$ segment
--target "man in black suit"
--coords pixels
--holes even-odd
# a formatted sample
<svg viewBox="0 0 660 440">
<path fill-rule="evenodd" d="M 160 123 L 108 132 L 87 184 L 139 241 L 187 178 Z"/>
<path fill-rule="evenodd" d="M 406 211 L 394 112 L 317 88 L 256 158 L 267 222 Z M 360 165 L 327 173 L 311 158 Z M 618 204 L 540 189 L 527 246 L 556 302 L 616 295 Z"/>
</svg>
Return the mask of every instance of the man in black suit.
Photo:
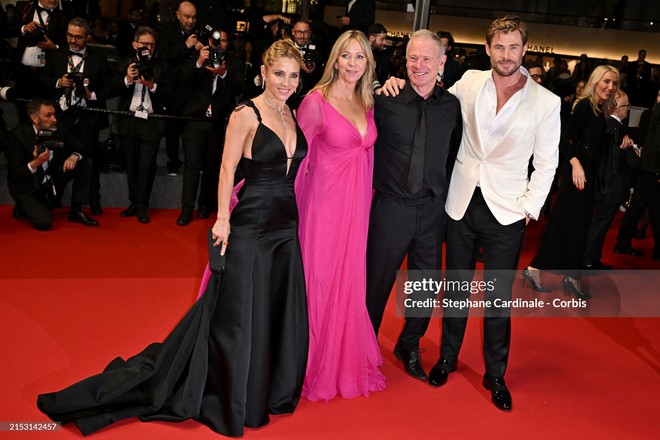
<svg viewBox="0 0 660 440">
<path fill-rule="evenodd" d="M 196 32 L 197 18 L 196 6 L 189 2 L 185 1 L 180 3 L 176 11 L 176 21 L 171 23 L 165 23 L 160 28 L 160 40 L 158 58 L 168 65 L 168 75 L 177 93 L 172 94 L 167 104 L 168 114 L 180 116 L 191 90 L 180 82 L 180 74 L 188 62 L 196 57 L 196 52 L 202 49 L 203 45 L 199 40 Z M 173 176 L 177 175 L 182 164 L 179 158 L 179 139 L 183 124 L 173 119 L 166 127 L 167 174 Z"/>
<path fill-rule="evenodd" d="M 238 59 L 227 56 L 228 34 L 222 29 L 216 49 L 220 49 L 225 58 L 216 64 L 210 57 L 210 41 L 199 53 L 196 61 L 191 61 L 183 71 L 180 80 L 181 84 L 190 86 L 190 94 L 182 113 L 185 117 L 208 118 L 208 122 L 191 121 L 186 124 L 182 133 L 184 153 L 184 169 L 182 195 L 182 211 L 176 222 L 181 226 L 189 225 L 193 218 L 193 211 L 200 181 L 200 174 L 203 170 L 198 205 L 198 218 L 208 218 L 216 208 L 218 179 L 224 139 L 225 120 L 235 106 L 235 97 L 242 92 L 245 80 L 243 63 Z"/>
<path fill-rule="evenodd" d="M 606 119 L 606 128 L 607 142 L 602 147 L 599 160 L 596 165 L 594 175 L 596 186 L 596 197 L 593 215 L 588 234 L 583 261 L 584 269 L 599 270 L 608 270 L 612 268 L 601 262 L 602 249 L 607 233 L 618 210 L 620 205 L 628 199 L 632 179 L 633 169 L 639 168 L 640 160 L 638 155 L 633 147 L 633 141 L 627 134 L 623 121 L 627 119 L 630 106 L 629 98 L 622 90 L 616 93 L 613 107 L 605 108 L 605 112 L 610 115 Z"/>
<path fill-rule="evenodd" d="M 630 100 L 633 105 L 645 107 L 649 107 L 652 101 L 651 87 L 652 71 L 651 66 L 646 60 L 647 50 L 641 49 L 638 54 L 638 59 L 628 63 L 628 70 L 627 74 L 628 84 L 628 88 L 630 91 Z"/>
<path fill-rule="evenodd" d="M 375 0 L 349 0 L 345 15 L 337 18 L 342 27 L 342 32 L 348 30 L 359 30 L 364 33 L 367 34 L 369 26 L 375 22 Z"/>
<path fill-rule="evenodd" d="M 460 79 L 463 73 L 461 65 L 453 58 L 454 41 L 453 36 L 448 31 L 438 31 L 437 34 L 445 47 L 445 53 L 447 57 L 441 77 L 441 86 L 448 90 L 457 81 Z"/>
<path fill-rule="evenodd" d="M 106 100 L 117 95 L 116 73 L 110 69 L 107 59 L 104 54 L 87 46 L 91 38 L 91 29 L 87 21 L 81 18 L 73 18 L 69 23 L 66 33 L 67 46 L 47 53 L 47 62 L 40 77 L 41 84 L 49 90 L 53 100 L 58 102 L 63 112 L 62 122 L 75 138 L 85 145 L 93 159 L 92 179 L 90 186 L 90 210 L 95 215 L 101 215 L 99 170 L 100 152 L 98 141 L 100 129 L 107 125 L 107 115 L 82 110 L 77 107 L 106 108 Z M 83 75 L 84 79 L 77 82 L 72 78 L 76 75 Z"/>
<path fill-rule="evenodd" d="M 149 223 L 150 219 L 147 210 L 156 171 L 156 158 L 160 140 L 164 133 L 165 123 L 163 119 L 148 118 L 151 113 L 163 114 L 166 100 L 171 92 L 164 65 L 154 55 L 156 51 L 156 32 L 148 26 L 141 26 L 137 30 L 132 44 L 136 54 L 119 62 L 118 68 L 124 77 L 120 96 L 119 109 L 133 112 L 135 116 L 120 116 L 117 121 L 119 134 L 125 153 L 130 205 L 119 214 L 123 217 L 135 216 L 140 223 Z"/>
<path fill-rule="evenodd" d="M 379 330 L 390 292 L 394 284 L 397 272 L 407 254 L 409 269 L 420 273 L 439 270 L 442 265 L 442 247 L 445 218 L 444 208 L 447 191 L 447 166 L 449 158 L 454 156 L 461 138 L 462 122 L 459 103 L 455 97 L 436 85 L 436 78 L 445 61 L 444 49 L 437 35 L 424 29 L 413 33 L 407 48 L 407 70 L 410 81 L 397 97 L 390 98 L 380 95 L 375 98 L 375 115 L 379 136 L 375 147 L 374 176 L 375 193 L 372 204 L 367 245 L 367 307 L 376 335 Z M 420 380 L 426 380 L 427 376 L 421 365 L 419 342 L 428 327 L 431 309 L 408 310 L 405 323 L 393 353 L 403 362 L 407 373 Z"/>
<path fill-rule="evenodd" d="M 26 99 L 47 96 L 47 89 L 41 86 L 38 80 L 39 75 L 46 63 L 46 53 L 67 45 L 65 36 L 68 22 L 72 17 L 68 12 L 60 10 L 57 0 L 32 0 L 30 1 L 19 1 L 16 5 L 16 12 L 8 23 L 7 36 L 18 38 L 16 69 L 14 75 L 18 97 Z M 16 105 L 21 122 L 27 120 L 26 105 L 24 101 L 17 101 Z"/>
<path fill-rule="evenodd" d="M 30 121 L 23 123 L 12 131 L 13 136 L 8 143 L 6 152 L 8 164 L 7 188 L 16 202 L 13 214 L 16 219 L 27 219 L 35 229 L 43 231 L 51 229 L 52 218 L 49 206 L 49 201 L 61 194 L 69 180 L 73 180 L 72 201 L 68 221 L 89 226 L 99 226 L 98 222 L 86 215 L 81 207 L 89 201 L 89 182 L 92 165 L 83 145 L 67 132 L 58 127 L 55 104 L 39 97 L 28 102 L 27 109 Z M 39 150 L 37 136 L 40 130 L 52 134 L 51 140 L 63 143 L 59 146 Z"/>
<path fill-rule="evenodd" d="M 316 84 L 321 78 L 324 68 L 324 64 L 325 58 L 318 49 L 316 45 L 312 43 L 312 33 L 310 23 L 305 20 L 299 19 L 293 23 L 291 32 L 293 37 L 294 44 L 300 51 L 303 57 L 303 63 L 300 74 L 300 86 L 287 101 L 287 103 L 291 109 L 297 109 L 305 96 Z"/>
</svg>

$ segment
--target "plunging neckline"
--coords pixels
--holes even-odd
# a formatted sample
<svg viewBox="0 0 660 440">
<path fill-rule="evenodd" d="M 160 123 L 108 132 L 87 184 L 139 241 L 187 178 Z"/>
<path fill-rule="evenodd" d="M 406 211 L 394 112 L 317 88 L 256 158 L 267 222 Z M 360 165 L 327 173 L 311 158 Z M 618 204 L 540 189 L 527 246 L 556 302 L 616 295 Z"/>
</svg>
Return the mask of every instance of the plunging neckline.
<svg viewBox="0 0 660 440">
<path fill-rule="evenodd" d="M 297 152 L 298 130 L 297 124 L 295 127 L 295 138 L 294 149 L 291 156 L 289 158 L 287 149 L 285 144 L 275 131 L 267 125 L 261 121 L 259 121 L 259 124 L 267 129 L 277 138 L 280 143 L 285 154 L 285 157 L 287 161 L 287 165 L 286 169 L 285 176 L 289 176 L 290 166 L 292 162 L 295 157 L 295 153 Z M 295 118 L 294 123 L 295 125 Z M 291 163 L 288 162 L 291 161 Z"/>
<path fill-rule="evenodd" d="M 327 104 L 339 115 L 352 126 L 355 131 L 357 132 L 360 137 L 362 142 L 365 140 L 367 135 L 369 131 L 369 121 L 365 114 L 366 125 L 366 129 L 364 134 L 362 134 L 356 125 L 336 108 L 335 108 L 329 100 L 326 100 Z"/>
</svg>

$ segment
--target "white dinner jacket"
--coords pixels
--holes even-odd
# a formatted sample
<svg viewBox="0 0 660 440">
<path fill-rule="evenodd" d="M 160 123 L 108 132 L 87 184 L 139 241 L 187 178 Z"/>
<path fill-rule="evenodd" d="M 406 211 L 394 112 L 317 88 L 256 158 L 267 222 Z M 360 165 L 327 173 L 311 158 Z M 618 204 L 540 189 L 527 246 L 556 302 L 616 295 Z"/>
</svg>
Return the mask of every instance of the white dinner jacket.
<svg viewBox="0 0 660 440">
<path fill-rule="evenodd" d="M 536 220 L 545 201 L 553 180 L 558 161 L 558 148 L 560 136 L 560 98 L 538 84 L 527 74 L 527 91 L 522 97 L 518 108 L 512 116 L 512 123 L 499 143 L 485 153 L 479 123 L 478 97 L 492 73 L 488 71 L 469 70 L 448 90 L 460 100 L 464 127 L 462 139 L 451 178 L 446 205 L 447 214 L 454 220 L 459 220 L 464 216 L 478 181 L 486 203 L 497 221 L 503 225 L 511 224 L 524 218 L 527 211 Z M 528 163 L 533 154 L 534 171 L 528 180 Z"/>
</svg>

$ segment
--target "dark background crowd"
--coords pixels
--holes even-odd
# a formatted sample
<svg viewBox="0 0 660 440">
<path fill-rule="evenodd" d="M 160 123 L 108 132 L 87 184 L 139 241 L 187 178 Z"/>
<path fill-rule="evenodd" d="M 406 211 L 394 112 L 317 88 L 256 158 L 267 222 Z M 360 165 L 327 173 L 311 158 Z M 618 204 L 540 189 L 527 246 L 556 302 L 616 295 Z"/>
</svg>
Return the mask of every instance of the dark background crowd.
<svg viewBox="0 0 660 440">
<path fill-rule="evenodd" d="M 132 1 L 126 19 L 101 17 L 100 1 L 18 1 L 1 9 L 0 86 L 11 87 L 4 99 L 14 99 L 20 122 L 40 128 L 57 127 L 54 140 L 70 136 L 77 141 L 47 158 L 34 156 L 34 142 L 52 142 L 40 136 L 20 139 L 8 134 L 5 119 L 0 119 L 3 149 L 7 149 L 8 189 L 16 203 L 15 218 L 28 220 L 39 229 L 50 229 L 50 218 L 45 211 L 60 206 L 64 184 L 73 179 L 76 196 L 69 219 L 92 227 L 99 224 L 93 217 L 103 214 L 100 174 L 110 170 L 126 172 L 129 198 L 123 217 L 135 217 L 142 223 L 149 223 L 149 202 L 157 168 L 156 156 L 162 142 L 166 154 L 166 173 L 171 176 L 182 175 L 181 212 L 176 224 L 186 226 L 196 217 L 207 218 L 217 210 L 216 192 L 226 119 L 238 101 L 259 95 L 262 85 L 259 73 L 262 53 L 275 39 L 291 38 L 304 56 L 300 87 L 288 102 L 293 110 L 321 77 L 329 50 L 338 35 L 346 29 L 359 29 L 367 34 L 377 63 L 374 89 L 391 77 L 405 77 L 405 36 L 392 37 L 375 19 L 375 2 L 368 0 L 358 0 L 333 24 L 320 19 L 300 20 L 297 15 L 241 9 L 242 2 L 179 1 Z M 563 99 L 562 122 L 569 120 L 573 101 L 597 65 L 607 63 L 620 70 L 620 87 L 626 92 L 633 106 L 653 108 L 660 85 L 660 70 L 646 62 L 646 51 L 642 49 L 634 61 L 624 54 L 619 61 L 593 60 L 584 53 L 570 71 L 568 58 L 528 53 L 524 64 L 534 79 Z M 482 48 L 456 44 L 450 32 L 439 30 L 447 51 L 447 62 L 437 82 L 447 89 L 468 69 L 490 69 L 489 59 Z M 55 110 L 50 122 L 43 119 L 39 106 L 30 113 L 28 100 L 38 98 Z M 80 160 L 80 165 L 58 176 L 45 162 L 62 163 Z M 648 112 L 630 132 L 631 138 L 642 141 L 649 117 Z M 37 198 L 43 206 L 36 221 L 25 192 Z M 91 216 L 82 211 L 81 204 L 90 206 Z"/>
</svg>

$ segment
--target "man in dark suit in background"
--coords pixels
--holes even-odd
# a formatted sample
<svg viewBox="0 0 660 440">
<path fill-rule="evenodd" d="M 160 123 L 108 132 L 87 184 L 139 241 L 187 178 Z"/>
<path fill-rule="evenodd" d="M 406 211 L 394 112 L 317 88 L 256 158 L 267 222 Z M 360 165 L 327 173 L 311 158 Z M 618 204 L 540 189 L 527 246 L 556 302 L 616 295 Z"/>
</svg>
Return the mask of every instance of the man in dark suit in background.
<svg viewBox="0 0 660 440">
<path fill-rule="evenodd" d="M 140 223 L 149 223 L 150 219 L 147 210 L 156 171 L 156 158 L 160 140 L 164 133 L 165 123 L 163 119 L 148 118 L 151 113 L 163 114 L 166 100 L 171 93 L 165 67 L 154 55 L 157 48 L 156 43 L 157 33 L 149 26 L 141 26 L 137 30 L 132 44 L 135 52 L 134 56 L 120 61 L 118 68 L 123 77 L 122 90 L 120 96 L 119 109 L 134 112 L 134 116 L 120 116 L 117 121 L 119 134 L 125 153 L 130 205 L 120 213 L 121 218 L 135 216 Z"/>
<path fill-rule="evenodd" d="M 13 136 L 8 143 L 6 152 L 8 165 L 7 183 L 9 191 L 16 204 L 13 213 L 14 217 L 21 220 L 27 219 L 35 229 L 43 231 L 51 229 L 52 217 L 48 201 L 61 195 L 69 180 L 73 180 L 71 208 L 68 218 L 70 222 L 78 223 L 88 226 L 99 226 L 98 222 L 85 214 L 81 206 L 89 202 L 89 181 L 92 167 L 91 160 L 86 154 L 85 147 L 57 124 L 55 104 L 39 97 L 28 102 L 27 109 L 30 121 L 26 121 L 12 131 Z M 64 143 L 58 147 L 46 148 L 41 152 L 37 147 L 38 142 L 37 135 L 41 129 L 52 134 L 51 140 Z"/>
<path fill-rule="evenodd" d="M 67 45 L 65 36 L 68 22 L 73 17 L 68 13 L 59 9 L 57 0 L 19 1 L 16 6 L 16 12 L 8 23 L 6 35 L 10 37 L 18 37 L 16 69 L 14 75 L 18 97 L 26 99 L 48 95 L 46 90 L 38 81 L 39 75 L 46 63 L 46 53 Z M 22 101 L 17 101 L 16 105 L 19 117 L 23 121 L 27 120 L 26 104 Z"/>
<path fill-rule="evenodd" d="M 94 160 L 90 190 L 90 209 L 93 215 L 102 215 L 100 200 L 99 161 L 101 153 L 98 144 L 99 131 L 107 125 L 107 115 L 81 110 L 75 107 L 106 108 L 106 100 L 117 95 L 116 73 L 110 69 L 107 59 L 103 53 L 87 46 L 91 38 L 91 29 L 87 21 L 81 18 L 74 18 L 69 23 L 66 34 L 67 45 L 47 54 L 47 63 L 40 77 L 40 83 L 50 91 L 49 95 L 58 103 L 63 112 L 62 121 L 64 125 L 76 139 L 83 143 Z M 84 79 L 74 81 L 74 75 L 83 75 Z"/>
<path fill-rule="evenodd" d="M 200 50 L 204 45 L 199 42 L 196 32 L 197 18 L 197 12 L 195 6 L 190 2 L 185 1 L 180 3 L 176 11 L 176 22 L 166 23 L 160 28 L 161 36 L 160 47 L 158 55 L 159 59 L 168 64 L 168 75 L 177 92 L 170 97 L 167 104 L 168 114 L 180 116 L 190 92 L 189 88 L 183 86 L 179 79 L 182 71 L 187 62 L 193 59 L 196 55 L 196 51 Z M 173 176 L 177 175 L 182 164 L 179 158 L 179 139 L 183 124 L 173 119 L 166 127 L 167 174 Z"/>
<path fill-rule="evenodd" d="M 293 38 L 294 44 L 300 51 L 303 57 L 303 63 L 300 74 L 300 86 L 286 102 L 292 110 L 298 108 L 304 97 L 316 84 L 320 79 L 323 73 L 325 57 L 322 56 L 316 45 L 312 44 L 312 33 L 310 23 L 305 20 L 300 19 L 293 22 L 291 31 Z"/>
<path fill-rule="evenodd" d="M 441 86 L 448 90 L 454 83 L 460 79 L 463 73 L 462 66 L 453 58 L 454 39 L 450 32 L 444 31 L 438 31 L 437 34 L 445 47 L 445 52 L 447 59 L 445 63 L 443 72 L 441 74 Z"/>
<path fill-rule="evenodd" d="M 198 206 L 198 218 L 208 218 L 216 208 L 218 179 L 224 139 L 225 120 L 235 106 L 235 97 L 242 92 L 245 80 L 243 63 L 238 59 L 227 56 L 228 40 L 228 33 L 220 30 L 220 39 L 216 48 L 220 50 L 225 58 L 216 64 L 210 57 L 210 42 L 200 51 L 196 61 L 190 61 L 187 67 L 183 70 L 180 81 L 185 86 L 190 86 L 190 95 L 182 112 L 182 116 L 201 118 L 207 117 L 210 122 L 201 122 L 193 121 L 186 123 L 182 133 L 185 163 L 184 168 L 182 196 L 182 211 L 176 222 L 181 226 L 187 225 L 192 221 L 197 191 L 200 186 L 200 172 L 203 171 Z"/>
<path fill-rule="evenodd" d="M 353 29 L 362 31 L 366 36 L 369 26 L 375 22 L 375 0 L 349 0 L 345 15 L 337 18 L 342 27 L 341 31 L 351 30 Z"/>
</svg>

